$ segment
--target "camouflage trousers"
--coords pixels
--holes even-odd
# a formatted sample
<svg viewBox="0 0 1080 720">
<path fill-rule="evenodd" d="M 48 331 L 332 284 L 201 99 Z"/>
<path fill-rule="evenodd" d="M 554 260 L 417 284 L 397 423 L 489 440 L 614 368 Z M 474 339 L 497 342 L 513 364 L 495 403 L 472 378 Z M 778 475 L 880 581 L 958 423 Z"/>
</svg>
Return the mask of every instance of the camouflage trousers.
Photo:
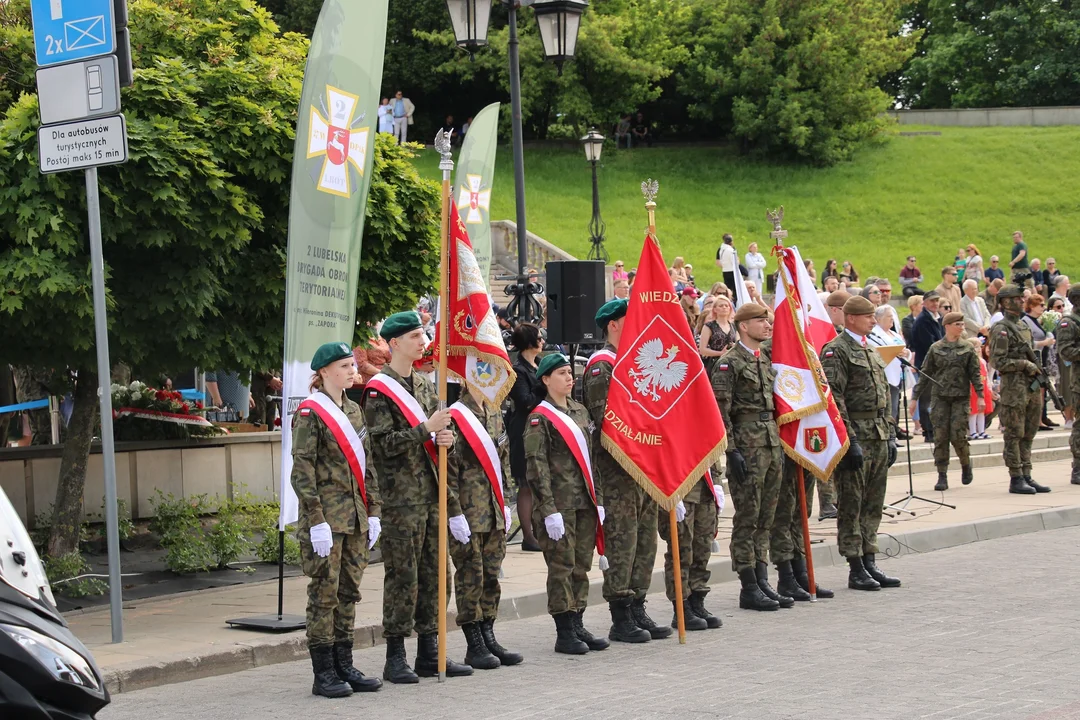
<svg viewBox="0 0 1080 720">
<path fill-rule="evenodd" d="M 807 501 L 806 513 L 808 518 L 812 516 L 814 490 L 816 484 L 819 511 L 827 505 L 830 504 L 835 506 L 837 501 L 836 487 L 834 478 L 830 477 L 826 480 L 819 482 L 811 472 L 804 472 L 804 484 Z"/>
<path fill-rule="evenodd" d="M 1003 458 L 1011 477 L 1030 475 L 1032 467 L 1031 462 L 1032 442 L 1036 435 L 1041 420 L 1042 408 L 1042 398 L 1040 392 L 1028 392 L 1024 402 L 1018 405 L 998 404 L 999 423 L 1002 429 L 1004 443 Z"/>
<path fill-rule="evenodd" d="M 499 582 L 499 574 L 506 552 L 506 531 L 497 528 L 487 532 L 472 532 L 469 543 L 463 544 L 452 537 L 448 538 L 450 554 L 455 567 L 454 589 L 457 611 L 456 621 L 459 626 L 489 619 L 496 620 L 501 594 L 501 586 Z"/>
<path fill-rule="evenodd" d="M 429 634 L 437 631 L 438 613 L 438 537 L 439 520 L 438 504 L 383 508 L 380 542 L 384 568 L 383 637 L 407 637 L 415 630 L 419 634 Z M 450 597 L 450 574 L 448 557 L 446 597 Z"/>
<path fill-rule="evenodd" d="M 950 460 L 949 447 L 950 441 L 956 450 L 961 466 L 970 466 L 968 427 L 968 420 L 970 413 L 970 397 L 948 398 L 939 396 L 934 398 L 931 407 L 931 414 L 934 431 L 934 459 L 937 470 L 944 471 L 948 469 Z"/>
<path fill-rule="evenodd" d="M 642 599 L 646 596 L 650 585 L 657 549 L 657 504 L 632 478 L 621 474 L 614 482 L 604 481 L 604 504 L 606 515 L 604 524 L 605 554 L 610 567 L 604 574 L 603 597 L 608 602 L 631 597 Z"/>
<path fill-rule="evenodd" d="M 311 543 L 309 530 L 302 528 L 297 531 L 301 552 L 302 571 L 310 578 L 307 589 L 306 627 L 308 647 L 331 645 L 337 640 L 352 640 L 355 621 L 355 604 L 361 599 L 360 582 L 369 557 L 367 532 L 352 534 L 334 533 L 331 553 L 325 559 L 315 554 Z"/>
<path fill-rule="evenodd" d="M 747 467 L 747 477 L 740 482 L 734 479 L 729 468 L 728 475 L 729 492 L 734 508 L 734 512 L 730 551 L 732 566 L 736 572 L 755 567 L 756 562 L 769 562 L 770 535 L 777 508 L 782 478 L 783 450 L 779 447 L 748 447 L 742 451 Z"/>
<path fill-rule="evenodd" d="M 888 443 L 884 440 L 869 439 L 860 442 L 864 456 L 863 467 L 858 471 L 838 469 L 834 474 L 837 480 L 838 498 L 838 548 L 841 555 L 846 558 L 855 557 L 878 552 L 877 534 L 883 512 L 888 470 Z"/>
<path fill-rule="evenodd" d="M 548 611 L 552 616 L 571 611 L 584 610 L 587 606 L 589 587 L 588 573 L 592 566 L 596 532 L 597 515 L 594 509 L 569 510 L 562 513 L 566 535 L 556 542 L 548 536 L 544 519 L 536 508 L 533 515 L 534 530 L 548 568 L 547 583 Z"/>
<path fill-rule="evenodd" d="M 1080 469 L 1080 422 L 1075 422 L 1071 431 L 1070 438 L 1070 446 L 1073 462 L 1073 470 Z M 1075 415 L 1080 415 L 1080 398 L 1075 394 L 1073 395 L 1074 401 L 1073 406 Z M 1074 369 L 1074 372 L 1080 371 Z"/>
<path fill-rule="evenodd" d="M 797 488 L 798 476 L 796 463 L 784 455 L 782 481 L 770 537 L 771 559 L 775 564 L 791 560 L 797 556 L 802 558 L 805 554 L 804 535 Z M 807 499 L 807 509 L 809 514 L 812 498 L 812 484 L 814 477 L 812 473 L 804 470 L 804 487 Z"/>
<path fill-rule="evenodd" d="M 710 492 L 706 490 L 702 495 L 704 499 L 699 502 L 684 502 L 687 512 L 683 521 L 677 524 L 680 559 L 681 581 L 685 598 L 693 592 L 708 594 L 711 574 L 708 565 L 711 555 L 711 546 L 717 532 L 718 520 L 717 508 Z M 674 604 L 676 598 L 669 512 L 657 508 L 659 535 L 668 544 L 665 556 L 665 586 L 667 598 Z"/>
</svg>

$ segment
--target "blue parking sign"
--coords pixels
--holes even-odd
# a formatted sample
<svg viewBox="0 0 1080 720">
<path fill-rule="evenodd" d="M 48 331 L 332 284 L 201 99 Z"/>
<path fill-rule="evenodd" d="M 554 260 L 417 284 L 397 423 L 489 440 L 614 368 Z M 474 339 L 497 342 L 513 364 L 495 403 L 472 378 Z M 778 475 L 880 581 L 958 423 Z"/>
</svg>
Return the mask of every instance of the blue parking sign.
<svg viewBox="0 0 1080 720">
<path fill-rule="evenodd" d="M 115 49 L 115 37 L 113 0 L 31 0 L 31 5 L 37 65 L 42 67 L 111 54 Z"/>
</svg>

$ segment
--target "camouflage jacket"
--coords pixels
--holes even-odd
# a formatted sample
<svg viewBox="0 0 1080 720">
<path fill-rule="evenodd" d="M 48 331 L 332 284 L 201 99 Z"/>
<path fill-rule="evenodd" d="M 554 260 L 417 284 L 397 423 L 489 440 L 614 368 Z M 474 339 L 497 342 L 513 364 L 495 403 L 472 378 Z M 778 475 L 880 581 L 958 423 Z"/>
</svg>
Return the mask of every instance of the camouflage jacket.
<svg viewBox="0 0 1080 720">
<path fill-rule="evenodd" d="M 604 488 L 606 483 L 636 483 L 601 444 L 601 429 L 606 409 L 608 393 L 612 377 L 613 365 L 605 361 L 596 361 L 585 373 L 583 380 L 583 388 L 585 404 L 591 417 L 594 430 L 591 440 L 594 477 L 596 482 L 597 504 L 604 505 Z M 609 344 L 605 344 L 604 348 L 616 353 L 616 348 Z"/>
<path fill-rule="evenodd" d="M 762 349 L 759 359 L 741 343 L 737 343 L 720 358 L 713 368 L 711 376 L 713 391 L 721 412 L 732 448 L 765 447 L 775 447 L 780 445 L 777 425 L 773 419 L 774 404 L 773 391 L 776 373 L 772 366 L 768 349 Z"/>
<path fill-rule="evenodd" d="M 377 469 L 381 495 L 385 506 L 398 507 L 438 503 L 438 486 L 437 469 L 425 445 L 431 436 L 421 425 L 413 426 L 391 398 L 376 390 L 367 390 L 364 395 L 365 409 L 373 452 L 372 458 Z M 429 417 L 438 410 L 438 402 L 435 386 L 418 372 L 411 373 L 411 382 L 405 380 L 387 364 L 380 372 L 403 386 L 417 401 Z M 451 517 L 462 514 L 456 494 L 448 490 L 448 513 Z M 448 451 L 448 473 L 455 470 L 455 455 Z"/>
<path fill-rule="evenodd" d="M 1041 369 L 1034 348 L 1030 330 L 1022 323 L 1006 314 L 1003 319 L 994 324 L 990 331 L 990 357 L 989 364 L 1001 374 L 998 404 L 1006 406 L 1021 406 L 1025 405 L 1031 392 L 1031 384 Z"/>
<path fill-rule="evenodd" d="M 361 438 L 367 459 L 365 477 L 365 488 L 368 504 L 366 509 L 357 484 L 343 452 L 332 432 L 314 411 L 294 413 L 292 425 L 292 452 L 293 464 L 290 481 L 299 502 L 299 526 L 306 529 L 325 522 L 331 526 L 332 532 L 349 534 L 366 532 L 368 528 L 367 517 L 380 515 L 381 507 L 378 476 L 371 459 L 371 445 L 362 409 L 354 401 L 344 398 L 343 410 Z"/>
<path fill-rule="evenodd" d="M 821 364 L 832 391 L 836 405 L 844 422 L 850 438 L 861 440 L 884 440 L 895 439 L 895 429 L 888 413 L 889 401 L 889 386 L 885 376 L 885 364 L 882 358 L 870 345 L 864 346 L 858 342 L 845 330 L 823 347 Z"/>
<path fill-rule="evenodd" d="M 528 482 L 534 493 L 536 505 L 543 518 L 558 512 L 593 508 L 593 503 L 581 469 L 561 435 L 548 419 L 539 413 L 533 412 L 528 417 L 524 437 Z M 570 416 L 582 430 L 591 449 L 592 425 L 587 408 L 568 397 L 566 408 L 560 408 L 549 395 L 547 401 Z"/>
<path fill-rule="evenodd" d="M 452 452 L 456 459 L 456 472 L 448 475 L 448 492 L 455 494 L 471 530 L 477 532 L 489 532 L 493 530 L 505 530 L 503 508 L 499 506 L 490 481 L 478 457 L 462 432 L 457 430 Z M 501 414 L 488 408 L 474 399 L 471 393 L 463 389 L 460 402 L 473 412 L 477 419 L 486 429 L 497 450 L 504 481 L 502 488 L 504 501 L 508 500 L 505 482 L 510 476 L 508 437 Z"/>
<path fill-rule="evenodd" d="M 974 348 L 965 340 L 952 342 L 942 339 L 932 344 L 926 355 L 920 370 L 920 378 L 915 387 L 913 396 L 916 400 L 928 391 L 932 398 L 942 398 L 961 399 L 970 397 L 971 386 L 975 386 L 976 394 L 981 398 L 983 394 L 983 386 L 978 355 Z"/>
<path fill-rule="evenodd" d="M 1056 334 L 1056 347 L 1059 358 L 1064 359 L 1073 365 L 1070 376 L 1070 388 L 1073 395 L 1073 404 L 1080 403 L 1080 368 L 1076 367 L 1080 364 L 1080 314 L 1075 309 L 1072 313 L 1062 316 Z"/>
</svg>

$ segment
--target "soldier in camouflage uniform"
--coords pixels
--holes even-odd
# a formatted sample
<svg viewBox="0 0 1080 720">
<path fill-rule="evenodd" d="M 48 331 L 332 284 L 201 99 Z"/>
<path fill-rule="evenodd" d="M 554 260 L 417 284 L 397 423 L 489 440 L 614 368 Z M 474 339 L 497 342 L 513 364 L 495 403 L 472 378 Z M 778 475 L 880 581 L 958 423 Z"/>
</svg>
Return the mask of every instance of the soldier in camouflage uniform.
<svg viewBox="0 0 1080 720">
<path fill-rule="evenodd" d="M 500 478 L 491 479 L 480 460 L 481 454 L 489 460 L 485 448 L 473 448 L 460 426 L 456 428 L 453 452 L 457 460 L 456 472 L 448 475 L 448 489 L 457 497 L 471 532 L 469 543 L 451 542 L 449 549 L 455 565 L 454 592 L 457 605 L 456 623 L 462 628 L 468 647 L 465 663 L 478 670 L 521 663 L 522 655 L 505 650 L 495 639 L 493 626 L 497 617 L 501 591 L 499 575 L 506 551 L 506 535 L 510 525 L 510 510 L 494 493 L 493 482 L 499 483 L 503 498 L 507 490 L 504 481 L 510 477 L 508 438 L 500 411 L 488 408 L 480 391 L 468 387 L 452 411 L 469 411 L 483 428 L 476 428 L 477 433 L 485 431 L 498 455 Z"/>
<path fill-rule="evenodd" d="M 811 599 L 805 552 L 804 536 L 797 489 L 798 476 L 796 463 L 785 454 L 783 461 L 783 474 L 776 512 L 770 536 L 770 553 L 778 571 L 777 592 L 799 601 L 807 601 Z M 834 592 L 815 584 L 815 593 L 818 598 L 829 599 L 834 597 Z M 813 474 L 804 470 L 804 488 Z M 805 489 L 808 507 L 813 486 Z"/>
<path fill-rule="evenodd" d="M 1031 478 L 1031 446 L 1041 420 L 1042 408 L 1042 394 L 1036 381 L 1041 371 L 1030 331 L 1019 319 L 1023 311 L 1023 289 L 1013 284 L 1002 288 L 997 295 L 1004 318 L 993 325 L 990 332 L 990 365 L 1000 373 L 1000 398 L 997 406 L 999 421 L 1003 431 L 1004 448 L 1003 455 L 1010 474 L 1009 493 L 1030 494 L 1037 492 L 1050 492 L 1049 488 L 1036 483 Z"/>
<path fill-rule="evenodd" d="M 299 504 L 298 533 L 303 571 L 309 578 L 307 612 L 307 638 L 314 671 L 313 694 L 336 698 L 381 688 L 378 678 L 366 677 L 353 667 L 352 653 L 356 603 L 360 600 L 360 581 L 368 562 L 369 550 L 380 533 L 380 497 L 376 473 L 370 463 L 364 473 L 364 494 L 336 436 L 308 401 L 302 404 L 294 416 L 292 426 L 292 470 L 290 479 Z M 356 371 L 351 350 L 346 343 L 328 343 L 319 348 L 310 365 L 315 374 L 310 389 L 322 393 L 339 406 L 361 441 L 365 454 L 371 455 L 362 409 L 344 395 L 344 388 L 351 386 Z"/>
<path fill-rule="evenodd" d="M 380 335 L 390 344 L 391 360 L 364 390 L 365 411 L 372 442 L 372 460 L 377 471 L 387 528 L 382 537 L 384 572 L 383 634 L 388 643 L 383 678 L 393 683 L 417 683 L 418 676 L 433 677 L 438 674 L 438 542 L 439 518 L 437 469 L 427 446 L 431 443 L 451 448 L 454 441 L 449 410 L 439 410 L 434 384 L 413 370 L 413 362 L 421 358 L 426 340 L 417 313 L 405 312 L 389 316 L 380 328 Z M 394 383 L 415 399 L 428 419 L 414 425 L 390 395 L 377 389 L 380 382 Z M 459 535 L 469 533 L 456 494 L 448 490 L 447 508 L 454 537 L 450 542 L 464 542 Z M 418 636 L 415 672 L 409 668 L 403 641 L 415 630 Z M 471 667 L 447 660 L 447 676 L 472 675 Z M 456 472 L 455 455 L 448 453 L 448 473 Z M 447 566 L 447 599 L 450 592 Z"/>
<path fill-rule="evenodd" d="M 722 626 L 722 620 L 707 610 L 702 602 L 708 593 L 711 574 L 708 568 L 712 544 L 717 532 L 718 514 L 722 511 L 725 499 L 720 479 L 719 461 L 704 478 L 693 486 L 680 502 L 676 509 L 680 564 L 684 593 L 689 593 L 689 608 L 684 603 L 684 626 L 686 630 L 716 629 Z M 673 557 L 669 513 L 657 507 L 659 534 L 667 544 L 665 556 L 665 588 L 668 599 L 675 606 L 676 600 Z M 671 628 L 677 628 L 677 610 L 671 621 Z"/>
<path fill-rule="evenodd" d="M 968 429 L 971 386 L 975 388 L 978 406 L 982 410 L 984 403 L 979 358 L 971 344 L 961 339 L 965 328 L 963 313 L 953 311 L 943 317 L 945 337 L 931 345 L 921 366 L 919 380 L 913 392 L 913 398 L 917 400 L 925 393 L 931 393 L 931 414 L 934 431 L 934 459 L 938 474 L 935 491 L 948 490 L 949 443 L 955 448 L 961 465 L 963 485 L 970 484 L 974 478 L 970 464 Z"/>
<path fill-rule="evenodd" d="M 823 347 L 821 363 L 848 434 L 850 445 L 835 474 L 838 493 L 838 550 L 849 562 L 849 589 L 877 590 L 883 587 L 899 587 L 900 580 L 885 575 L 876 565 L 877 537 L 884 505 L 888 469 L 897 457 L 895 429 L 889 416 L 889 393 L 884 360 L 865 340 L 874 326 L 875 306 L 865 298 L 856 295 L 845 302 L 845 331 Z"/>
<path fill-rule="evenodd" d="M 782 477 L 782 449 L 774 416 L 773 393 L 775 373 L 768 355 L 762 356 L 759 345 L 772 335 L 767 308 L 747 302 L 735 314 L 735 324 L 741 340 L 720 358 L 713 369 L 711 377 L 714 392 L 728 432 L 727 469 L 730 493 L 735 510 L 730 547 L 732 566 L 741 579 L 740 607 L 745 609 L 768 610 L 793 606 L 792 597 L 777 594 L 767 582 L 769 537 L 775 515 Z"/>
<path fill-rule="evenodd" d="M 612 622 L 608 637 L 613 641 L 636 643 L 669 637 L 673 632 L 669 627 L 657 625 L 645 611 L 645 599 L 651 580 L 657 548 L 657 504 L 601 444 L 600 437 L 614 362 L 621 335 L 627 307 L 626 299 L 614 299 L 605 304 L 596 312 L 595 320 L 607 339 L 604 351 L 591 358 L 584 376 L 584 399 L 593 423 L 592 454 L 597 487 L 597 503 L 605 507 L 605 554 L 609 567 L 604 573 L 603 595 L 609 606 Z"/>
<path fill-rule="evenodd" d="M 603 509 L 591 496 L 584 471 L 555 423 L 538 407 L 528 416 L 524 436 L 528 481 L 535 494 L 533 524 L 548 568 L 547 583 L 547 606 L 557 628 L 556 653 L 580 654 L 609 647 L 607 639 L 594 636 L 584 628 L 582 617 L 587 605 L 589 586 L 588 572 L 591 568 L 598 520 L 603 521 Z M 574 381 L 569 362 L 565 356 L 555 352 L 544 357 L 536 369 L 544 397 L 534 396 L 535 404 L 545 400 L 564 423 L 574 422 L 582 431 L 587 454 L 593 428 L 587 409 L 570 397 Z"/>
<path fill-rule="evenodd" d="M 1080 284 L 1072 284 L 1067 293 L 1067 299 L 1072 305 L 1072 311 L 1061 318 L 1056 336 L 1056 346 L 1059 357 L 1072 364 L 1070 383 L 1071 399 L 1074 409 L 1080 409 Z M 1071 477 L 1071 484 L 1080 485 L 1080 423 L 1074 422 L 1070 437 L 1070 447 L 1073 459 Z"/>
</svg>

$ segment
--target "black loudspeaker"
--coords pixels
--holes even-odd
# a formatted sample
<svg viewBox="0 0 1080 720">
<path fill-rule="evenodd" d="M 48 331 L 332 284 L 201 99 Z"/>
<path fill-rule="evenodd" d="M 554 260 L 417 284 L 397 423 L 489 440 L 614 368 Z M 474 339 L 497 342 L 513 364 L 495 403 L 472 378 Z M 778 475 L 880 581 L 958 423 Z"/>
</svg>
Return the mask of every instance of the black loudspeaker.
<svg viewBox="0 0 1080 720">
<path fill-rule="evenodd" d="M 546 263 L 547 313 L 548 342 L 555 344 L 582 344 L 602 342 L 603 334 L 594 321 L 596 312 L 605 301 L 605 264 L 600 261 L 555 261 Z"/>
</svg>

